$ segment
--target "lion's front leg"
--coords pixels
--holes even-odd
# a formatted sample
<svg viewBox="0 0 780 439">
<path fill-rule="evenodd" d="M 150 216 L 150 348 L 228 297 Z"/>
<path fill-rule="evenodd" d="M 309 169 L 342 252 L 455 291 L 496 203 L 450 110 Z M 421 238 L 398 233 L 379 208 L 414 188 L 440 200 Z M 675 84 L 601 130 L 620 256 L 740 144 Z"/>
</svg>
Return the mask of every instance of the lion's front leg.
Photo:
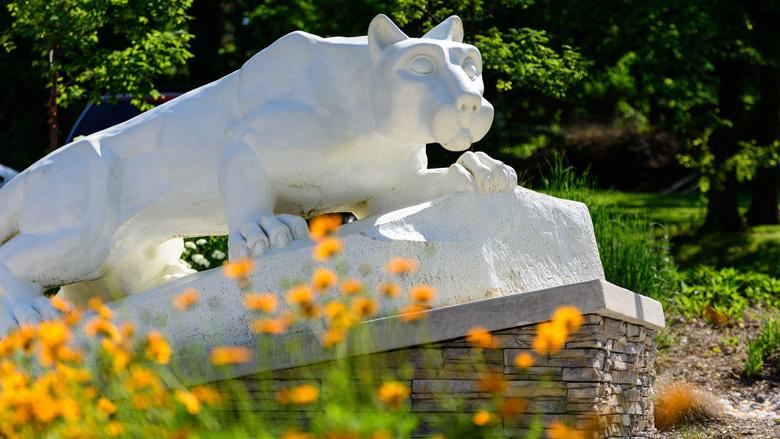
<svg viewBox="0 0 780 439">
<path fill-rule="evenodd" d="M 517 174 L 512 168 L 482 152 L 466 152 L 458 159 L 456 163 L 447 168 L 424 169 L 411 176 L 400 178 L 392 183 L 392 189 L 377 195 L 370 201 L 367 215 L 382 213 L 405 207 L 453 193 L 478 191 L 482 194 L 502 191 L 514 188 L 517 184 Z"/>
<path fill-rule="evenodd" d="M 273 215 L 275 196 L 272 191 L 272 184 L 262 164 L 251 148 L 241 142 L 236 142 L 227 148 L 219 169 L 219 185 L 228 225 L 228 253 L 231 260 L 260 256 L 270 249 L 285 247 L 294 240 L 305 239 L 308 235 L 308 228 L 305 220 L 297 216 L 284 214 Z"/>
</svg>

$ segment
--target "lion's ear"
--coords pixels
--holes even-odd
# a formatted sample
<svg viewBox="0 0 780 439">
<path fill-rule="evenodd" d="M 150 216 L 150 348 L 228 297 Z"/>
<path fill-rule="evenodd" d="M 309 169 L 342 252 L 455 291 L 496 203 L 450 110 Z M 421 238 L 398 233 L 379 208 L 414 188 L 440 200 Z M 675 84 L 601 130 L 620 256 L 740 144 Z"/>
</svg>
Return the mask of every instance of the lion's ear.
<svg viewBox="0 0 780 439">
<path fill-rule="evenodd" d="M 373 61 L 377 61 L 382 50 L 386 47 L 408 38 L 385 14 L 379 14 L 370 23 L 367 34 L 368 47 Z"/>
<path fill-rule="evenodd" d="M 443 40 L 449 40 L 461 43 L 463 42 L 464 32 L 462 20 L 458 16 L 454 15 L 449 17 L 424 35 L 423 38 Z"/>
</svg>

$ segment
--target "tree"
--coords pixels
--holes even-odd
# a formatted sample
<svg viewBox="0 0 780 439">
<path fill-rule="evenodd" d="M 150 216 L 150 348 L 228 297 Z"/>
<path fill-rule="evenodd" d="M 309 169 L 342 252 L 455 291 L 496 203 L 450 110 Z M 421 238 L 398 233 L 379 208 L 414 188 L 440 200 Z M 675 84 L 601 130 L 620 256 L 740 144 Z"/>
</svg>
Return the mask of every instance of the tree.
<svg viewBox="0 0 780 439">
<path fill-rule="evenodd" d="M 188 18 L 185 12 L 193 0 L 172 0 L 164 2 L 153 0 L 20 0 L 8 2 L 7 7 L 13 20 L 10 28 L 0 35 L 0 41 L 8 52 L 15 47 L 15 39 L 30 40 L 36 56 L 33 66 L 46 82 L 50 94 L 47 102 L 50 151 L 59 145 L 58 109 L 80 99 L 98 102 L 104 96 L 129 95 L 133 104 L 142 108 L 150 106 L 143 99 L 148 96 L 159 97 L 153 82 L 157 76 L 174 74 L 183 67 L 191 54 L 187 49 L 190 36 L 185 27 Z"/>
</svg>

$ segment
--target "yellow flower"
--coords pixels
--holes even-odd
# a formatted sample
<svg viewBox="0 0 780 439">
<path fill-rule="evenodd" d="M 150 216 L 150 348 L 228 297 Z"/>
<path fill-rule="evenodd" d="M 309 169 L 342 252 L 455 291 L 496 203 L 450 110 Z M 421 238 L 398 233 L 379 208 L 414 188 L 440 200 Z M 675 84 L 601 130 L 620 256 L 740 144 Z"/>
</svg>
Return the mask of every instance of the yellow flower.
<svg viewBox="0 0 780 439">
<path fill-rule="evenodd" d="M 482 327 L 474 327 L 468 331 L 466 339 L 470 344 L 476 348 L 485 349 L 494 349 L 498 347 L 498 341 L 492 335 L 489 331 Z"/>
<path fill-rule="evenodd" d="M 572 429 L 568 427 L 560 421 L 555 421 L 548 426 L 547 432 L 547 436 L 551 439 L 583 439 L 584 437 L 583 433 L 579 431 Z"/>
<path fill-rule="evenodd" d="M 92 337 L 101 334 L 106 336 L 117 343 L 122 340 L 122 335 L 113 323 L 101 316 L 95 316 L 87 323 L 84 328 L 86 334 Z"/>
<path fill-rule="evenodd" d="M 325 214 L 327 215 L 322 215 L 312 218 L 309 223 L 309 233 L 312 240 L 320 240 L 332 234 L 339 228 L 342 223 L 342 219 L 340 215 L 336 214 Z"/>
<path fill-rule="evenodd" d="M 131 354 L 122 346 L 109 339 L 105 338 L 100 343 L 113 362 L 115 372 L 118 371 L 124 370 L 131 360 Z"/>
<path fill-rule="evenodd" d="M 114 414 L 117 410 L 116 405 L 105 397 L 101 397 L 98 401 L 97 404 L 98 409 L 108 415 Z"/>
<path fill-rule="evenodd" d="M 583 316 L 577 308 L 572 306 L 564 306 L 557 308 L 552 317 L 552 320 L 565 328 L 568 334 L 571 334 L 577 331 L 583 323 Z"/>
<path fill-rule="evenodd" d="M 199 295 L 197 291 L 193 288 L 189 288 L 180 294 L 174 297 L 173 302 L 175 308 L 181 311 L 187 310 L 192 306 L 198 302 Z"/>
<path fill-rule="evenodd" d="M 352 303 L 352 313 L 359 319 L 370 317 L 374 315 L 378 312 L 378 304 L 373 299 L 365 297 L 357 297 Z"/>
<path fill-rule="evenodd" d="M 481 410 L 474 414 L 472 421 L 475 425 L 480 426 L 484 426 L 488 424 L 491 420 L 492 416 L 490 412 L 483 410 Z"/>
<path fill-rule="evenodd" d="M 42 365 L 47 366 L 52 364 L 60 359 L 58 353 L 70 354 L 72 351 L 63 346 L 71 337 L 70 330 L 64 322 L 60 320 L 54 321 L 44 321 L 39 324 L 38 331 L 38 335 L 40 342 L 39 358 Z"/>
<path fill-rule="evenodd" d="M 201 410 L 201 404 L 199 400 L 196 395 L 191 392 L 184 390 L 177 390 L 175 393 L 176 399 L 184 405 L 188 413 L 193 414 L 198 414 Z"/>
<path fill-rule="evenodd" d="M 277 335 L 284 334 L 287 329 L 287 323 L 285 319 L 278 318 L 276 319 L 260 319 L 252 321 L 250 325 L 250 328 L 253 332 L 261 334 L 272 334 Z"/>
<path fill-rule="evenodd" d="M 417 285 L 412 288 L 410 294 L 412 301 L 417 303 L 426 304 L 434 300 L 435 296 L 435 291 L 433 287 L 426 285 Z"/>
<path fill-rule="evenodd" d="M 247 310 L 254 311 L 261 311 L 267 313 L 272 313 L 278 308 L 278 300 L 275 294 L 271 293 L 249 293 L 244 296 L 244 306 Z"/>
<path fill-rule="evenodd" d="M 381 283 L 378 288 L 379 292 L 385 296 L 389 298 L 397 298 L 400 294 L 400 289 L 397 284 L 392 283 L 388 282 L 386 283 Z"/>
<path fill-rule="evenodd" d="M 378 392 L 379 399 L 393 410 L 397 410 L 401 405 L 409 396 L 411 392 L 408 386 L 402 383 L 395 381 L 383 383 Z"/>
<path fill-rule="evenodd" d="M 341 289 L 341 293 L 345 295 L 349 295 L 356 294 L 362 292 L 364 288 L 362 283 L 360 280 L 353 278 L 348 278 L 342 282 Z"/>
<path fill-rule="evenodd" d="M 98 297 L 93 297 L 88 300 L 88 305 L 91 309 L 95 311 L 104 319 L 109 320 L 113 318 L 113 311 L 102 303 L 102 300 Z"/>
<path fill-rule="evenodd" d="M 277 393 L 276 397 L 279 402 L 283 404 L 292 403 L 300 405 L 309 404 L 317 400 L 319 396 L 319 388 L 309 383 L 289 389 L 283 390 Z"/>
<path fill-rule="evenodd" d="M 337 254 L 341 252 L 342 248 L 342 243 L 338 239 L 332 238 L 328 238 L 316 245 L 313 250 L 313 258 L 318 261 L 323 262 L 328 260 Z"/>
<path fill-rule="evenodd" d="M 254 269 L 255 264 L 251 259 L 245 258 L 235 261 L 231 261 L 223 266 L 223 271 L 226 278 L 241 280 L 247 279 Z"/>
<path fill-rule="evenodd" d="M 147 388 L 155 388 L 159 386 L 160 382 L 158 376 L 149 369 L 136 365 L 130 367 L 129 387 L 133 390 L 139 390 Z"/>
<path fill-rule="evenodd" d="M 225 346 L 212 349 L 210 357 L 212 364 L 218 366 L 251 362 L 252 354 L 251 350 L 245 347 L 238 347 Z"/>
<path fill-rule="evenodd" d="M 385 267 L 386 272 L 390 274 L 404 274 L 416 271 L 418 267 L 418 264 L 415 260 L 407 258 L 394 258 L 387 263 Z"/>
<path fill-rule="evenodd" d="M 430 309 L 428 306 L 416 303 L 415 303 L 404 306 L 400 311 L 400 318 L 405 322 L 410 322 L 422 320 L 427 318 L 427 314 L 428 313 L 424 312 Z"/>
<path fill-rule="evenodd" d="M 555 322 L 545 322 L 539 324 L 537 327 L 537 334 L 532 343 L 534 350 L 543 355 L 548 354 L 553 354 L 558 352 L 563 348 L 568 334 L 565 327 Z"/>
<path fill-rule="evenodd" d="M 111 437 L 115 437 L 120 435 L 124 433 L 125 431 L 123 424 L 117 421 L 110 421 L 106 426 L 106 434 Z"/>
<path fill-rule="evenodd" d="M 525 369 L 529 368 L 533 366 L 534 362 L 533 356 L 526 352 L 522 352 L 515 356 L 514 361 L 515 366 L 521 369 Z"/>
<path fill-rule="evenodd" d="M 324 347 L 329 348 L 334 346 L 343 341 L 346 335 L 346 330 L 339 328 L 330 328 L 324 332 L 321 336 L 321 343 Z"/>
<path fill-rule="evenodd" d="M 317 268 L 314 273 L 312 277 L 312 284 L 313 288 L 319 291 L 322 291 L 335 286 L 338 281 L 336 273 L 331 270 L 324 268 Z"/>
<path fill-rule="evenodd" d="M 162 335 L 156 331 L 150 331 L 147 336 L 147 343 L 146 356 L 160 364 L 168 364 L 171 356 L 171 349 L 170 347 Z"/>
</svg>

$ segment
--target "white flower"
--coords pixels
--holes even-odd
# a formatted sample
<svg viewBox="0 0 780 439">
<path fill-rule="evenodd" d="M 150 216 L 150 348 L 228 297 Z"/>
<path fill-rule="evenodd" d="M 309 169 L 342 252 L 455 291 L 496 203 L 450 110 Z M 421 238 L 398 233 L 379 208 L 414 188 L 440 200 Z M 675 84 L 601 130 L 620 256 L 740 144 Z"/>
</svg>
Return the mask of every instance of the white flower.
<svg viewBox="0 0 780 439">
<path fill-rule="evenodd" d="M 207 240 L 203 238 L 201 238 L 195 241 L 196 245 L 201 246 L 205 245 L 207 242 Z"/>
<path fill-rule="evenodd" d="M 212 259 L 221 260 L 225 259 L 226 255 L 225 253 L 219 250 L 214 250 L 211 255 L 211 257 Z"/>
<path fill-rule="evenodd" d="M 201 254 L 193 254 L 191 257 L 192 261 L 197 264 L 203 267 L 207 268 L 211 265 L 209 260 L 206 258 Z"/>
<path fill-rule="evenodd" d="M 197 248 L 196 244 L 191 241 L 187 241 L 183 244 L 186 249 L 193 250 L 197 250 Z"/>
</svg>

